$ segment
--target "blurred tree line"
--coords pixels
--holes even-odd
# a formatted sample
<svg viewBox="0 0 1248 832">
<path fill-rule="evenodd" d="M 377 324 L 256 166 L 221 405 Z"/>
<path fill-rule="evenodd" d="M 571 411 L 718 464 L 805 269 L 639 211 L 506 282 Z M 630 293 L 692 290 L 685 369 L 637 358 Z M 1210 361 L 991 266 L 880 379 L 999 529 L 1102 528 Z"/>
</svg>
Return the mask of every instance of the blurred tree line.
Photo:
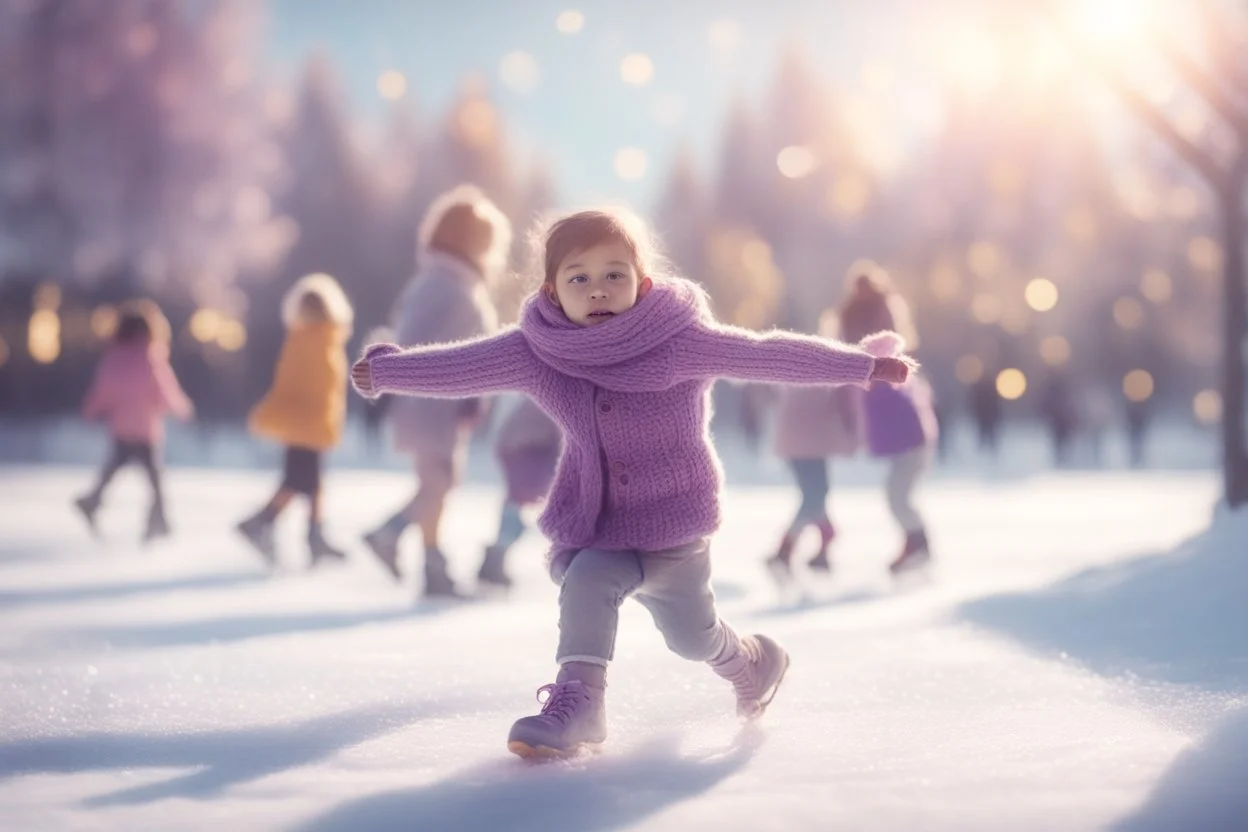
<svg viewBox="0 0 1248 832">
<path fill-rule="evenodd" d="M 97 358 L 114 302 L 143 293 L 158 300 L 174 325 L 174 365 L 205 420 L 238 420 L 267 384 L 282 336 L 278 299 L 293 280 L 308 272 L 326 271 L 340 280 L 358 308 L 355 345 L 390 317 L 391 302 L 414 270 L 415 228 L 433 195 L 463 180 L 485 187 L 517 226 L 515 267 L 523 267 L 523 231 L 559 202 L 550 168 L 540 159 L 517 160 L 484 79 L 468 77 L 448 110 L 427 121 L 398 89 L 379 139 L 365 140 L 325 56 L 310 57 L 293 87 L 276 83 L 257 66 L 260 8 L 248 1 L 189 2 L 13 0 L 0 5 L 0 417 L 35 417 L 75 409 Z M 869 105 L 826 84 L 797 47 L 785 50 L 759 102 L 737 101 L 724 121 L 718 156 L 699 160 L 685 147 L 673 155 L 652 217 L 675 264 L 708 287 L 721 317 L 745 326 L 814 329 L 824 309 L 839 302 L 850 263 L 867 256 L 887 268 L 916 311 L 922 359 L 947 417 L 966 411 L 971 389 L 985 387 L 1013 412 L 1042 413 L 1062 390 L 1076 408 L 1096 400 L 1118 414 L 1131 407 L 1167 410 L 1208 423 L 1218 420 L 1218 276 L 1224 257 L 1207 188 L 1160 140 L 1105 116 L 1105 100 L 1070 93 L 1079 76 L 1040 77 L 1027 47 L 1003 24 L 1001 83 L 947 88 L 939 128 L 894 164 L 881 165 Z M 498 287 L 503 318 L 512 318 L 526 287 L 518 278 Z M 872 92 L 881 101 L 898 94 L 882 80 Z"/>
</svg>

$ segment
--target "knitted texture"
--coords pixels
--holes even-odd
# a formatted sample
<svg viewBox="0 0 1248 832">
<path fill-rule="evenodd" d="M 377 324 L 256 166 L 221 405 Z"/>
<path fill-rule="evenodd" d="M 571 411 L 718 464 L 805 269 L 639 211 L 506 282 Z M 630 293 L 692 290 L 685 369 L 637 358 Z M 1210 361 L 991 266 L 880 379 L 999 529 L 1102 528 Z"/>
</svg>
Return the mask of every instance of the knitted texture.
<svg viewBox="0 0 1248 832">
<path fill-rule="evenodd" d="M 374 394 L 393 392 L 452 397 L 516 390 L 528 394 L 562 427 L 566 448 L 539 525 L 556 548 L 654 551 L 678 546 L 714 532 L 719 526 L 722 470 L 709 438 L 710 386 L 715 377 L 801 384 L 866 383 L 875 360 L 859 348 L 784 332 L 760 334 L 715 323 L 701 289 L 686 280 L 671 278 L 659 282 L 628 312 L 594 327 L 573 325 L 543 291 L 527 299 L 519 325 L 491 337 L 455 344 L 403 350 L 388 344 L 367 349 Z"/>
</svg>

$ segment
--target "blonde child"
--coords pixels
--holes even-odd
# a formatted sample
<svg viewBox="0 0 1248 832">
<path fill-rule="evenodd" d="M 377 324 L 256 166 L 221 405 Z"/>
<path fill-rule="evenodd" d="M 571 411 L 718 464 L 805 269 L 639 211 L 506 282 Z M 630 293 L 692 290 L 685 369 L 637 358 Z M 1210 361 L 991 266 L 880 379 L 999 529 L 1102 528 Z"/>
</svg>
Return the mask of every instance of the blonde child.
<svg viewBox="0 0 1248 832">
<path fill-rule="evenodd" d="M 353 383 L 368 397 L 390 392 L 469 397 L 504 390 L 524 391 L 556 420 L 564 434 L 565 450 L 539 526 L 552 542 L 551 574 L 561 585 L 557 681 L 540 689 L 541 713 L 515 722 L 508 737 L 508 749 L 521 756 L 565 755 L 605 740 L 605 671 L 612 658 L 620 604 L 631 594 L 649 610 L 670 648 L 688 659 L 705 662 L 734 686 L 740 716 L 758 717 L 773 698 L 789 664 L 787 653 L 767 636 L 738 636 L 716 613 L 710 580 L 709 536 L 719 527 L 722 472 L 709 439 L 709 391 L 714 378 L 811 384 L 864 383 L 872 379 L 904 381 L 910 366 L 899 357 L 874 358 L 862 349 L 788 333 L 759 334 L 715 323 L 703 291 L 688 280 L 661 274 L 646 228 L 633 215 L 619 211 L 582 211 L 551 224 L 544 237 L 544 286 L 526 301 L 519 326 L 469 343 L 404 350 L 392 345 L 373 345 L 353 368 Z"/>
<path fill-rule="evenodd" d="M 830 572 L 829 547 L 835 536 L 835 529 L 828 512 L 829 480 L 829 457 L 850 457 L 858 451 L 859 407 L 854 387 L 792 386 L 782 388 L 777 408 L 774 452 L 789 465 L 801 495 L 801 502 L 775 553 L 766 564 L 779 583 L 787 583 L 792 576 L 791 565 L 792 552 L 803 531 L 812 525 L 818 530 L 820 539 L 818 552 L 808 565 L 811 570 Z M 821 317 L 819 333 L 824 338 L 837 338 L 839 327 L 835 310 L 829 310 Z"/>
<path fill-rule="evenodd" d="M 512 582 L 504 569 L 506 554 L 527 528 L 522 514 L 525 507 L 543 500 L 553 480 L 562 448 L 562 437 L 558 425 L 529 397 L 523 395 L 507 415 L 499 431 L 495 444 L 495 454 L 503 470 L 507 489 L 496 540 L 486 551 L 478 576 L 478 583 L 508 589 Z"/>
<path fill-rule="evenodd" d="M 273 530 L 278 516 L 296 495 L 305 495 L 309 503 L 308 547 L 313 566 L 326 558 L 342 560 L 345 553 L 327 543 L 322 531 L 322 455 L 340 442 L 346 410 L 346 342 L 351 332 L 354 311 L 339 284 L 327 274 L 314 274 L 303 277 L 292 286 L 283 299 L 282 315 L 287 331 L 271 388 L 250 414 L 249 426 L 253 433 L 276 441 L 285 446 L 282 480 L 273 498 L 261 509 L 236 527 L 271 565 L 276 559 Z"/>
<path fill-rule="evenodd" d="M 144 537 L 145 542 L 170 534 L 162 488 L 161 452 L 164 439 L 164 418 L 169 412 L 184 420 L 192 417 L 193 407 L 180 386 L 169 362 L 170 326 L 157 305 L 150 300 L 140 299 L 126 304 L 121 308 L 111 345 L 102 359 L 84 403 L 84 417 L 89 420 L 106 419 L 113 443 L 110 454 L 92 491 L 75 500 L 75 505 L 85 518 L 93 533 L 97 530 L 96 515 L 107 487 L 118 470 L 132 462 L 143 467 L 151 484 L 152 496 Z"/>
<path fill-rule="evenodd" d="M 889 507 L 905 536 L 901 552 L 888 567 L 894 574 L 925 565 L 931 558 L 925 522 L 914 505 L 913 497 L 918 481 L 931 465 L 938 429 L 932 403 L 931 387 L 916 373 L 903 385 L 873 384 L 861 395 L 867 447 L 871 455 L 889 460 L 886 490 Z M 871 261 L 860 261 L 850 269 L 851 292 L 841 307 L 841 326 L 846 339 L 854 339 L 881 330 L 897 330 L 897 343 L 907 342 L 913 347 L 916 339 L 908 308 L 903 298 L 892 287 L 888 274 Z M 891 345 L 878 339 L 873 348 L 886 349 Z"/>
<path fill-rule="evenodd" d="M 476 187 L 462 186 L 440 195 L 428 210 L 419 231 L 418 272 L 399 299 L 394 339 L 405 346 L 459 341 L 494 332 L 498 318 L 489 296 L 489 284 L 504 266 L 511 239 L 511 225 L 495 205 Z M 440 541 L 441 519 L 449 492 L 458 481 L 471 431 L 482 415 L 481 402 L 412 397 L 394 402 L 388 409 L 396 449 L 412 458 L 418 483 L 416 493 L 383 524 L 365 536 L 365 542 L 396 580 L 400 579 L 399 544 L 404 531 L 413 522 L 420 527 L 424 551 L 424 595 L 431 597 L 457 597 L 461 595 L 450 577 Z"/>
</svg>

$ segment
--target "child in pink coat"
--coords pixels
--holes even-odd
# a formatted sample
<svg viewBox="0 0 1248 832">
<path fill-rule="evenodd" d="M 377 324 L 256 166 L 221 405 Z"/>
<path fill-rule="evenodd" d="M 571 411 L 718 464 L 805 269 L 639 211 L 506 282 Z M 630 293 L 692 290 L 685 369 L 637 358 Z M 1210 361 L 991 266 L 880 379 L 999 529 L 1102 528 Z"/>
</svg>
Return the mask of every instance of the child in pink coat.
<svg viewBox="0 0 1248 832">
<path fill-rule="evenodd" d="M 189 420 L 194 408 L 180 386 L 169 363 L 169 325 L 157 306 L 149 300 L 138 300 L 122 309 L 112 343 L 101 361 L 84 403 L 83 414 L 86 419 L 105 421 L 113 441 L 112 449 L 93 490 L 74 502 L 95 533 L 96 518 L 105 490 L 118 470 L 132 461 L 144 468 L 150 481 L 153 496 L 144 537 L 145 542 L 170 534 L 162 490 L 161 452 L 164 436 L 163 421 L 167 413 Z"/>
<path fill-rule="evenodd" d="M 791 578 L 791 559 L 793 550 L 803 531 L 810 526 L 816 527 L 820 536 L 819 550 L 808 565 L 812 570 L 828 572 L 831 568 L 828 552 L 836 533 L 827 508 L 829 489 L 829 457 L 854 455 L 858 449 L 860 422 L 856 388 L 823 386 L 786 386 L 782 390 L 777 410 L 774 451 L 790 466 L 801 495 L 801 502 L 775 553 L 766 564 L 778 582 L 785 583 Z M 829 339 L 837 339 L 839 327 L 835 311 L 830 309 L 821 320 L 819 336 Z"/>
</svg>

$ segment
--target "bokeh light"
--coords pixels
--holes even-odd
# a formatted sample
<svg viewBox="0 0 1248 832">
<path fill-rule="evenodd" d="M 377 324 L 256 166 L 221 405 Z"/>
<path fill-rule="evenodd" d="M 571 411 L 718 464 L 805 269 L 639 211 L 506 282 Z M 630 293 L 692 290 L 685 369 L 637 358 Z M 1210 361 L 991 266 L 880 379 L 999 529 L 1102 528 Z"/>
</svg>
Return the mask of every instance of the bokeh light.
<svg viewBox="0 0 1248 832">
<path fill-rule="evenodd" d="M 583 13 L 578 10 L 572 9 L 561 12 L 556 19 L 556 28 L 561 34 L 568 35 L 572 35 L 578 33 L 583 29 L 585 22 L 585 17 Z"/>
<path fill-rule="evenodd" d="M 1057 304 L 1059 297 L 1057 286 L 1050 280 L 1043 278 L 1035 278 L 1028 283 L 1025 289 L 1025 298 L 1028 305 L 1035 311 L 1042 312 L 1052 310 Z"/>
<path fill-rule="evenodd" d="M 105 304 L 98 307 L 91 313 L 90 322 L 90 327 L 95 336 L 99 339 L 104 340 L 112 337 L 116 330 L 119 316 L 117 309 L 113 306 Z"/>
<path fill-rule="evenodd" d="M 242 323 L 233 319 L 222 319 L 216 331 L 215 339 L 218 346 L 222 349 L 229 352 L 236 352 L 242 349 L 246 344 L 247 339 L 246 330 Z"/>
<path fill-rule="evenodd" d="M 28 352 L 35 361 L 42 364 L 50 364 L 57 360 L 61 352 L 61 324 L 57 313 L 50 309 L 37 309 L 32 313 L 28 326 Z"/>
<path fill-rule="evenodd" d="M 529 93 L 535 90 L 540 80 L 540 70 L 536 58 L 530 53 L 523 51 L 513 51 L 504 56 L 500 63 L 499 72 L 500 78 L 505 85 L 518 92 Z"/>
<path fill-rule="evenodd" d="M 996 295 L 991 293 L 983 292 L 977 294 L 972 298 L 971 307 L 971 313 L 975 320 L 983 324 L 995 324 L 1001 319 L 1003 308 L 1002 300 Z"/>
<path fill-rule="evenodd" d="M 1124 395 L 1130 400 L 1138 403 L 1148 400 L 1154 393 L 1155 383 L 1152 375 L 1144 369 L 1133 369 L 1123 377 L 1122 387 Z"/>
<path fill-rule="evenodd" d="M 642 179 L 646 172 L 648 164 L 647 156 L 643 150 L 633 147 L 626 147 L 617 151 L 614 157 L 613 164 L 616 175 L 624 181 L 636 181 Z"/>
<path fill-rule="evenodd" d="M 1167 273 L 1159 269 L 1147 269 L 1142 276 L 1140 290 L 1142 295 L 1151 302 L 1158 305 L 1166 303 L 1171 299 L 1173 291 L 1172 280 Z"/>
<path fill-rule="evenodd" d="M 960 357 L 955 365 L 956 376 L 961 383 L 969 385 L 978 382 L 983 376 L 985 369 L 983 361 L 978 355 L 968 354 Z"/>
<path fill-rule="evenodd" d="M 378 93 L 387 100 L 399 100 L 405 95 L 407 88 L 407 81 L 404 75 L 397 70 L 389 69 L 379 74 L 376 83 Z"/>
<path fill-rule="evenodd" d="M 1203 389 L 1194 396 L 1192 404 L 1193 415 L 1198 422 L 1204 425 L 1212 425 L 1221 421 L 1222 415 L 1222 398 L 1220 392 L 1215 389 Z"/>
<path fill-rule="evenodd" d="M 1068 363 L 1071 356 L 1071 345 L 1065 337 L 1058 335 L 1052 335 L 1044 338 L 1040 344 L 1040 352 L 1041 358 L 1046 365 L 1053 367 L 1059 367 Z"/>
<path fill-rule="evenodd" d="M 794 145 L 784 147 L 778 154 L 776 160 L 777 167 L 783 176 L 794 179 L 803 178 L 812 173 L 817 166 L 817 159 L 812 150 L 803 146 Z"/>
<path fill-rule="evenodd" d="M 225 319 L 218 310 L 206 306 L 196 310 L 191 317 L 188 325 L 192 336 L 201 343 L 209 343 L 216 340 L 221 329 L 222 323 Z"/>
<path fill-rule="evenodd" d="M 1008 368 L 1001 371 L 996 377 L 996 388 L 999 395 L 1006 400 L 1017 400 L 1025 394 L 1027 387 L 1027 380 L 1025 374 L 1018 368 Z"/>
<path fill-rule="evenodd" d="M 652 81 L 654 74 L 654 67 L 652 59 L 644 53 L 631 53 L 623 58 L 620 65 L 620 77 L 626 83 L 633 86 L 645 86 Z"/>
<path fill-rule="evenodd" d="M 1124 330 L 1132 331 L 1142 327 L 1145 320 L 1145 309 L 1138 299 L 1131 297 L 1122 297 L 1115 301 L 1112 311 L 1114 320 L 1118 326 Z"/>
</svg>

